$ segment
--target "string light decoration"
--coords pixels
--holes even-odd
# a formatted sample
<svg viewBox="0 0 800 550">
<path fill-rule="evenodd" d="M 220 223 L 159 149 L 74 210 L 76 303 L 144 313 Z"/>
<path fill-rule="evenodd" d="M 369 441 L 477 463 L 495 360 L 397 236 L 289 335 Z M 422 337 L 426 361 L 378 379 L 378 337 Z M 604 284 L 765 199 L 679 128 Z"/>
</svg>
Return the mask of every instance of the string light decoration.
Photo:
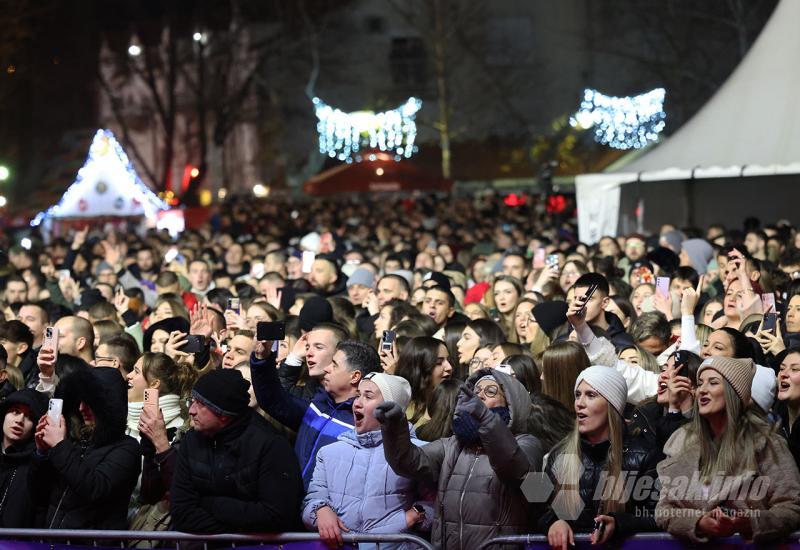
<svg viewBox="0 0 800 550">
<path fill-rule="evenodd" d="M 662 88 L 656 88 L 646 93 L 629 97 L 608 96 L 592 89 L 585 89 L 580 109 L 569 121 L 571 126 L 583 129 L 594 128 L 594 140 L 613 148 L 625 150 L 633 148 L 638 149 L 658 140 L 660 134 L 665 127 L 665 114 L 663 107 L 666 91 Z"/>
<path fill-rule="evenodd" d="M 398 161 L 412 156 L 418 149 L 415 144 L 417 132 L 415 118 L 422 105 L 422 100 L 412 97 L 402 105 L 394 109 L 376 113 L 372 111 L 345 112 L 327 105 L 320 99 L 316 97 L 312 100 L 318 121 L 317 126 L 319 137 L 319 149 L 321 153 L 349 163 L 362 161 L 362 157 L 359 153 L 362 147 L 394 153 L 394 159 Z"/>
<path fill-rule="evenodd" d="M 158 212 L 170 208 L 142 182 L 129 159 L 111 131 L 100 129 L 96 133 L 91 144 L 86 161 L 78 171 L 75 182 L 66 190 L 59 202 L 45 211 L 38 213 L 30 223 L 31 226 L 38 226 L 45 220 L 51 218 L 81 218 L 97 216 L 136 216 L 143 215 L 149 218 L 155 218 Z"/>
</svg>

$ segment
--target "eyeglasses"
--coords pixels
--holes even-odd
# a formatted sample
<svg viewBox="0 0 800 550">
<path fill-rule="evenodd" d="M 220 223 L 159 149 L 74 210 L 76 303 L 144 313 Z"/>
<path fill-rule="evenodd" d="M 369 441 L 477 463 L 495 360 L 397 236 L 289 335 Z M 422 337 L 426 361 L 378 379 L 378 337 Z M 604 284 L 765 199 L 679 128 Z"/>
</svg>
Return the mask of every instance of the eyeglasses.
<svg viewBox="0 0 800 550">
<path fill-rule="evenodd" d="M 479 397 L 482 392 L 487 398 L 495 397 L 500 391 L 500 387 L 496 384 L 488 384 L 484 386 L 476 386 L 474 390 L 475 395 Z"/>
<path fill-rule="evenodd" d="M 474 357 L 470 360 L 469 365 L 472 367 L 480 366 L 481 367 L 486 366 L 486 360 L 475 357 Z"/>
</svg>

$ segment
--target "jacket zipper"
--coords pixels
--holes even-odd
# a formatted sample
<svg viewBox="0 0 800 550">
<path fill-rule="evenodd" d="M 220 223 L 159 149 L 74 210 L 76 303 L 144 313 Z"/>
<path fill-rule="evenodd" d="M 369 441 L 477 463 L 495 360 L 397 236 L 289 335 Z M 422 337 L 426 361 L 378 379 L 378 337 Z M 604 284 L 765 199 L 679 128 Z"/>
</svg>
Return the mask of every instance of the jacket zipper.
<svg viewBox="0 0 800 550">
<path fill-rule="evenodd" d="M 476 454 L 475 458 L 471 466 L 467 477 L 462 487 L 459 505 L 459 548 L 463 548 L 463 527 L 464 523 L 463 516 L 463 502 L 466 490 L 466 487 L 471 478 L 474 468 L 480 456 Z"/>
</svg>

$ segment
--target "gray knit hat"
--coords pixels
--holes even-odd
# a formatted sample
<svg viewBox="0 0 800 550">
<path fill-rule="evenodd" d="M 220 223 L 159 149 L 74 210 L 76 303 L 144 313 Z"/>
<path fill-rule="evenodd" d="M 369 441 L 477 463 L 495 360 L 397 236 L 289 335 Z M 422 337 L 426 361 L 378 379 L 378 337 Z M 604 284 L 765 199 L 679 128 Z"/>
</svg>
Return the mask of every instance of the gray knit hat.
<svg viewBox="0 0 800 550">
<path fill-rule="evenodd" d="M 627 399 L 628 389 L 627 384 L 624 378 L 615 368 L 595 365 L 584 370 L 578 375 L 574 389 L 576 390 L 582 381 L 585 381 L 606 399 L 611 406 L 621 415 L 623 415 Z"/>
</svg>

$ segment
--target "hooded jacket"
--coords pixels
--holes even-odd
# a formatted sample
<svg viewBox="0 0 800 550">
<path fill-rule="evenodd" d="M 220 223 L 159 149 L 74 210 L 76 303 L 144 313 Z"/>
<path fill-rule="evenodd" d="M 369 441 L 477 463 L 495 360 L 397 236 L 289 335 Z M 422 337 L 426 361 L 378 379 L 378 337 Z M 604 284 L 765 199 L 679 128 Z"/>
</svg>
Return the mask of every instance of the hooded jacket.
<svg viewBox="0 0 800 550">
<path fill-rule="evenodd" d="M 27 388 L 10 394 L 0 407 L 0 419 L 4 420 L 7 412 L 12 405 L 18 404 L 25 405 L 30 409 L 33 426 L 29 436 L 24 442 L 4 448 L 0 457 L 0 528 L 22 528 L 33 527 L 35 523 L 34 504 L 27 483 L 34 447 L 33 434 L 39 419 L 46 412 L 47 402 L 46 398 L 34 390 Z"/>
<path fill-rule="evenodd" d="M 170 495 L 171 501 L 172 527 L 177 530 L 198 533 L 220 533 L 290 531 L 298 524 L 297 515 L 302 495 L 298 465 L 287 440 L 274 432 L 265 419 L 249 409 L 244 415 L 211 438 L 191 429 L 181 440 Z"/>
<path fill-rule="evenodd" d="M 348 430 L 354 429 L 352 407 L 352 399 L 337 404 L 325 390 L 320 388 L 310 401 L 294 396 L 282 386 L 275 364 L 275 355 L 271 354 L 263 360 L 258 360 L 253 354 L 250 359 L 252 384 L 259 406 L 276 420 L 297 434 L 294 448 L 300 466 L 304 484 L 306 488 L 310 482 L 316 462 L 316 455 L 319 449 L 336 441 L 339 435 Z"/>
<path fill-rule="evenodd" d="M 63 412 L 68 428 L 67 437 L 43 455 L 35 452 L 29 480 L 37 502 L 44 510 L 38 521 L 38 527 L 68 529 L 126 529 L 128 505 L 141 469 L 141 458 L 137 441 L 125 435 L 127 408 L 127 385 L 117 369 L 104 367 L 77 370 L 64 377 L 56 391 L 56 396 L 64 399 Z M 79 435 L 83 424 L 79 410 L 81 401 L 90 407 L 96 418 L 94 429 L 89 434 Z"/>
<path fill-rule="evenodd" d="M 658 473 L 662 488 L 655 516 L 657 524 L 674 536 L 697 544 L 707 542 L 707 538 L 699 535 L 696 530 L 697 524 L 704 514 L 718 506 L 729 506 L 736 509 L 758 511 L 749 515 L 755 543 L 765 543 L 787 536 L 800 526 L 800 473 L 786 443 L 780 435 L 771 433 L 769 438 L 756 434 L 755 448 L 758 471 L 742 474 L 741 478 L 744 489 L 735 493 L 736 499 L 731 499 L 719 490 L 726 484 L 713 484 L 704 486 L 699 478 L 700 464 L 700 447 L 686 425 L 675 432 L 664 447 L 664 453 L 667 458 L 658 464 Z"/>
<path fill-rule="evenodd" d="M 515 535 L 529 532 L 528 515 L 529 504 L 519 487 L 528 473 L 541 470 L 543 452 L 540 441 L 525 432 L 532 404 L 527 390 L 515 379 L 494 369 L 480 369 L 468 378 L 466 385 L 471 391 L 479 379 L 485 375 L 492 374 L 501 387 L 506 399 L 510 414 L 509 426 L 496 414 L 490 415 L 489 421 L 479 426 L 480 446 L 467 447 L 455 436 L 434 441 L 423 447 L 416 447 L 411 443 L 407 422 L 393 422 L 382 425 L 385 457 L 388 463 L 397 474 L 437 486 L 436 513 L 432 534 L 432 542 L 444 549 L 473 549 L 494 536 Z"/>
<path fill-rule="evenodd" d="M 351 532 L 386 534 L 407 532 L 405 512 L 416 503 L 426 509 L 425 520 L 419 527 L 421 531 L 429 531 L 434 514 L 431 500 L 423 500 L 420 489 L 415 481 L 398 475 L 390 468 L 384 456 L 382 435 L 379 430 L 358 435 L 353 429 L 340 434 L 337 442 L 325 447 L 318 452 L 313 477 L 303 504 L 302 518 L 306 528 L 316 530 L 316 510 L 326 505 L 331 507 Z M 394 549 L 405 548 L 405 545 L 388 545 L 380 544 L 381 548 Z M 425 444 L 412 435 L 412 443 L 419 447 Z M 361 543 L 359 549 L 373 548 L 374 545 Z M 433 498 L 432 490 L 429 498 Z"/>
</svg>

